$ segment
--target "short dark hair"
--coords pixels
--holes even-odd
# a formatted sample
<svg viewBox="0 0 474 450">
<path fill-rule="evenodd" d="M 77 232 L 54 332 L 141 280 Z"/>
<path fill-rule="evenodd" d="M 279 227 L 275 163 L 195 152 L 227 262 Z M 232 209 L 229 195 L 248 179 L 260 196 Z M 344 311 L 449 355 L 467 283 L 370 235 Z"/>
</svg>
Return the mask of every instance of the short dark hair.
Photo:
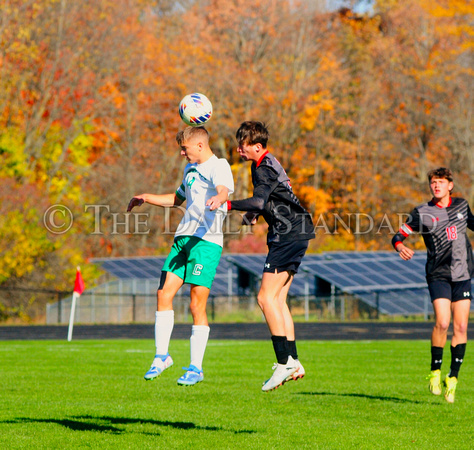
<svg viewBox="0 0 474 450">
<path fill-rule="evenodd" d="M 264 149 L 266 148 L 269 137 L 269 133 L 267 127 L 263 122 L 253 121 L 244 121 L 240 126 L 236 133 L 236 138 L 239 145 L 244 144 L 250 145 L 254 145 L 260 143 Z"/>
<path fill-rule="evenodd" d="M 449 182 L 453 182 L 453 176 L 452 172 L 449 168 L 439 167 L 441 168 L 434 169 L 428 172 L 427 177 L 428 175 L 428 180 L 430 183 L 433 178 L 447 179 Z"/>
</svg>

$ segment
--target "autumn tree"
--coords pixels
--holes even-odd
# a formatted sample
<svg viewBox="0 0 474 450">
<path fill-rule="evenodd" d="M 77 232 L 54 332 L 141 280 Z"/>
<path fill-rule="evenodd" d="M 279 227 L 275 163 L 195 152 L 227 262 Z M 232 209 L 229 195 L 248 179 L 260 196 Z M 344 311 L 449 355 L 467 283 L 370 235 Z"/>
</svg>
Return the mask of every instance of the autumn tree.
<svg viewBox="0 0 474 450">
<path fill-rule="evenodd" d="M 348 7 L 335 11 L 327 1 L 245 0 L 99 0 L 85 5 L 69 0 L 12 0 L 3 2 L 0 14 L 0 180 L 2 184 L 0 235 L 0 316 L 23 318 L 41 312 L 45 300 L 30 294 L 15 296 L 15 288 L 69 290 L 76 266 L 95 256 L 151 255 L 167 251 L 182 213 L 145 206 L 129 215 L 124 212 L 131 195 L 144 192 L 174 192 L 185 165 L 175 141 L 176 132 L 184 127 L 176 110 L 181 97 L 191 92 L 204 92 L 213 102 L 214 114 L 208 126 L 214 153 L 231 161 L 236 185 L 235 199 L 251 195 L 250 166 L 240 161 L 236 153 L 235 131 L 243 120 L 264 120 L 270 128 L 270 149 L 289 173 L 295 191 L 313 217 L 318 233 L 309 250 L 355 250 L 389 248 L 390 232 L 398 226 L 399 215 L 427 197 L 426 171 L 433 166 L 448 165 L 456 172 L 456 191 L 474 201 L 472 134 L 472 3 L 459 0 L 380 0 L 366 13 L 354 12 L 358 2 L 342 2 Z M 240 215 L 232 214 L 227 226 L 226 251 L 265 251 L 265 224 L 251 230 L 240 227 Z M 357 214 L 374 221 L 368 233 L 358 232 Z M 73 226 L 63 234 L 47 225 L 61 225 L 70 210 Z M 92 264 L 82 267 L 87 284 L 100 279 Z M 377 227 L 388 219 L 391 227 Z M 59 204 L 52 217 L 46 213 Z"/>
</svg>

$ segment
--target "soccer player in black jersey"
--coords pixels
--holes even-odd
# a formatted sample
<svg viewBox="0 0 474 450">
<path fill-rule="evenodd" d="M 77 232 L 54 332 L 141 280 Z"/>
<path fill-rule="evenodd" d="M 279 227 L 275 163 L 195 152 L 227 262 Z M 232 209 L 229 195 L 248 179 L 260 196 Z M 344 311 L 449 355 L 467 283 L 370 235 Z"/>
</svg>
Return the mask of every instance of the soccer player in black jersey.
<svg viewBox="0 0 474 450">
<path fill-rule="evenodd" d="M 445 379 L 445 397 L 448 402 L 454 402 L 459 370 L 464 358 L 467 339 L 467 330 L 471 299 L 471 279 L 474 274 L 474 263 L 471 245 L 466 233 L 467 228 L 474 230 L 474 218 L 467 201 L 461 198 L 451 197 L 451 192 L 454 186 L 452 172 L 446 168 L 439 168 L 428 172 L 428 178 L 431 192 L 433 196 L 432 200 L 417 207 L 412 211 L 407 221 L 391 241 L 403 260 L 410 260 L 415 252 L 404 245 L 403 240 L 413 233 L 421 233 L 427 249 L 426 277 L 435 315 L 435 323 L 431 338 L 431 368 L 429 390 L 435 395 L 441 395 L 441 368 L 443 351 L 447 338 L 447 333 L 452 315 L 453 323 L 453 334 L 451 342 L 451 361 L 450 372 Z"/>
<path fill-rule="evenodd" d="M 253 187 L 253 196 L 248 199 L 228 201 L 228 208 L 246 212 L 242 224 L 255 224 L 261 214 L 269 226 L 267 237 L 268 253 L 264 266 L 261 286 L 258 296 L 258 303 L 264 315 L 272 337 L 273 345 L 277 360 L 272 377 L 263 384 L 262 391 L 268 391 L 274 389 L 289 380 L 301 378 L 306 374 L 298 358 L 295 339 L 294 324 L 286 300 L 290 286 L 307 249 L 309 240 L 315 237 L 311 216 L 302 206 L 293 192 L 288 175 L 275 157 L 268 152 L 267 145 L 269 134 L 267 127 L 262 122 L 249 121 L 242 123 L 236 134 L 238 145 L 237 151 L 244 160 L 252 162 L 251 168 Z"/>
</svg>

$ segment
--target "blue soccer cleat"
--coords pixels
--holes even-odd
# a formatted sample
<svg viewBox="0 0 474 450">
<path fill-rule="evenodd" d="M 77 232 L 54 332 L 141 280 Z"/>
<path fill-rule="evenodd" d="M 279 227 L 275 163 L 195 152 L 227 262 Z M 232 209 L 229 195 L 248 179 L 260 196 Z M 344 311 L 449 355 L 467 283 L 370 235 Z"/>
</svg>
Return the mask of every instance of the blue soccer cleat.
<svg viewBox="0 0 474 450">
<path fill-rule="evenodd" d="M 150 368 L 144 377 L 146 381 L 152 380 L 160 376 L 162 372 L 173 365 L 173 361 L 168 352 L 166 355 L 156 355 Z"/>
<path fill-rule="evenodd" d="M 190 367 L 183 367 L 184 370 L 186 370 L 186 373 L 181 377 L 177 380 L 178 385 L 182 385 L 189 386 L 194 385 L 202 381 L 203 381 L 203 371 L 198 369 L 196 366 L 192 365 L 188 366 Z"/>
</svg>

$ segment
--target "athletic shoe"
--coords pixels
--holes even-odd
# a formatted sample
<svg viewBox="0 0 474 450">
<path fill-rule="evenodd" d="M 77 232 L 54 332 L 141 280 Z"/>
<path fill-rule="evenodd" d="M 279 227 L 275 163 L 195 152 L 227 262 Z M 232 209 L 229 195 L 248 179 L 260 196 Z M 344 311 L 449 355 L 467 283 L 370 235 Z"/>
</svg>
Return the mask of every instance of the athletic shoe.
<svg viewBox="0 0 474 450">
<path fill-rule="evenodd" d="M 293 374 L 288 376 L 286 380 L 286 382 L 288 381 L 295 380 L 295 381 L 305 376 L 305 370 L 300 361 L 297 359 L 296 361 L 295 359 L 297 369 Z"/>
<path fill-rule="evenodd" d="M 262 389 L 263 392 L 269 391 L 275 389 L 283 384 L 287 381 L 288 377 L 292 377 L 292 376 L 297 370 L 297 364 L 295 360 L 294 360 L 290 355 L 286 364 L 280 364 L 276 363 L 273 367 L 274 372 L 271 378 L 264 383 Z"/>
<path fill-rule="evenodd" d="M 429 378 L 429 391 L 434 395 L 441 395 L 442 391 L 441 382 L 441 371 L 439 370 L 435 370 L 431 371 L 427 378 L 428 380 Z"/>
<path fill-rule="evenodd" d="M 189 386 L 194 385 L 202 381 L 203 381 L 203 371 L 198 369 L 195 365 L 191 365 L 188 367 L 183 367 L 183 370 L 186 370 L 185 374 L 177 380 L 178 385 L 182 385 Z"/>
<path fill-rule="evenodd" d="M 446 401 L 450 403 L 454 403 L 455 397 L 455 393 L 458 381 L 456 377 L 450 377 L 447 375 L 445 379 L 444 384 L 446 388 L 445 393 L 445 397 Z"/>
<path fill-rule="evenodd" d="M 166 355 L 156 355 L 150 368 L 144 377 L 146 381 L 152 380 L 160 376 L 162 372 L 173 365 L 173 361 L 168 352 Z"/>
</svg>

